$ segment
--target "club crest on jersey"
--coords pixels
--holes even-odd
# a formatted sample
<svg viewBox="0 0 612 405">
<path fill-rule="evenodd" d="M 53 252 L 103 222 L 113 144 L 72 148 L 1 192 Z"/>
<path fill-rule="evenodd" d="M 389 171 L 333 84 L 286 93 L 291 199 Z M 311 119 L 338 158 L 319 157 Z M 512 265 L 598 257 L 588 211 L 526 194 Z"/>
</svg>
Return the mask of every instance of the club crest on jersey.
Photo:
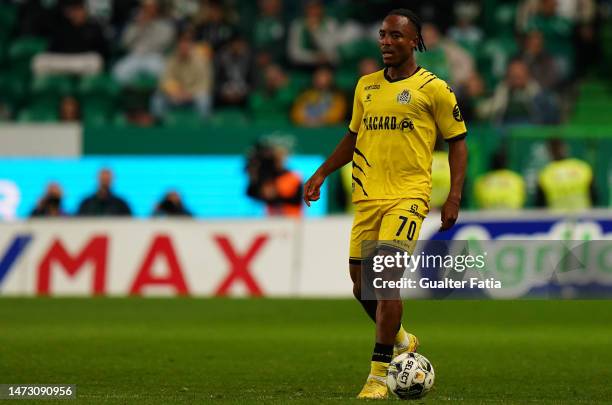
<svg viewBox="0 0 612 405">
<path fill-rule="evenodd" d="M 399 93 L 397 97 L 397 102 L 400 104 L 405 105 L 409 103 L 411 99 L 411 95 L 409 90 L 406 89 Z"/>
</svg>

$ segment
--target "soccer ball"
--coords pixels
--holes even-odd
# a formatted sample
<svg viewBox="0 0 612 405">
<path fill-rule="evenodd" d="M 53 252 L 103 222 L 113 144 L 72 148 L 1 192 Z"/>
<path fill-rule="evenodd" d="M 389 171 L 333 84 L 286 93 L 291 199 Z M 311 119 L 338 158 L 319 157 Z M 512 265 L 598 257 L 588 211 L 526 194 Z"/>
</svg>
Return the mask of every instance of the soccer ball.
<svg viewBox="0 0 612 405">
<path fill-rule="evenodd" d="M 427 358 L 417 353 L 403 353 L 392 360 L 389 366 L 387 381 L 388 389 L 401 399 L 416 399 L 425 396 L 431 389 L 434 383 L 435 373 L 432 365 Z"/>
</svg>

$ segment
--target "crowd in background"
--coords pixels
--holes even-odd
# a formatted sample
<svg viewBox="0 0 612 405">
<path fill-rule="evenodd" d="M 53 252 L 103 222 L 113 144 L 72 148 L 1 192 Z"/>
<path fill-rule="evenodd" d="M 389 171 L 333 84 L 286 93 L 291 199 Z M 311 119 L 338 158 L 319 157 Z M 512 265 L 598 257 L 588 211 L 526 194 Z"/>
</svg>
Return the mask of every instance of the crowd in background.
<svg viewBox="0 0 612 405">
<path fill-rule="evenodd" d="M 406 2 L 383 0 L 35 0 L 7 0 L 0 4 L 0 120 L 82 122 L 138 126 L 181 125 L 188 119 L 199 124 L 214 120 L 228 126 L 239 122 L 262 123 L 275 127 L 289 124 L 307 127 L 344 125 L 350 117 L 354 87 L 359 77 L 382 69 L 377 41 L 381 21 L 392 8 L 406 7 Z M 408 5 L 422 18 L 422 35 L 428 51 L 416 54 L 418 63 L 448 82 L 456 94 L 464 119 L 473 125 L 485 121 L 503 129 L 511 125 L 567 123 L 578 95 L 576 84 L 584 77 L 599 77 L 609 81 L 607 52 L 602 43 L 601 27 L 608 27 L 612 6 L 611 0 L 413 0 Z M 248 158 L 249 196 L 267 204 L 269 214 L 300 215 L 301 179 L 285 169 L 277 152 L 259 155 L 259 166 L 271 170 L 256 172 L 252 153 Z M 574 207 L 586 207 L 595 203 L 591 167 L 568 156 L 561 158 L 551 145 L 549 156 L 553 169 L 538 179 L 538 205 L 554 206 L 555 195 L 577 194 Z M 525 203 L 525 180 L 506 168 L 502 149 L 489 166 L 493 170 L 474 181 L 473 197 L 479 208 L 521 208 Z M 100 189 L 80 205 L 77 215 L 130 215 L 129 205 L 112 194 L 108 186 L 113 174 L 100 172 Z M 432 207 L 436 207 L 436 192 L 442 196 L 449 180 L 446 153 L 441 149 L 434 154 Z M 61 187 L 53 183 L 32 215 L 63 214 L 56 200 Z M 168 193 L 153 211 L 157 215 L 189 215 L 175 192 Z M 350 192 L 350 174 L 344 182 L 345 198 Z M 565 181 L 550 181 L 561 176 Z"/>
<path fill-rule="evenodd" d="M 357 77 L 382 68 L 376 42 L 380 21 L 393 7 L 406 6 L 405 2 L 378 0 L 295 1 L 270 0 L 12 0 L 16 15 L 10 32 L 3 34 L 2 74 L 24 79 L 31 75 L 34 96 L 16 101 L 3 96 L 0 112 L 6 119 L 49 120 L 40 110 L 51 109 L 56 120 L 122 121 L 130 125 L 148 126 L 164 123 L 178 112 L 192 112 L 203 119 L 232 110 L 253 121 L 313 126 L 342 124 L 350 115 L 352 93 Z M 421 16 L 427 52 L 417 55 L 418 63 L 447 81 L 455 89 L 466 121 L 488 120 L 498 124 L 555 123 L 562 121 L 571 109 L 573 82 L 596 66 L 600 55 L 598 29 L 606 1 L 586 0 L 472 0 L 438 1 L 411 1 L 409 6 Z M 14 48 L 34 39 L 42 40 L 23 68 Z M 59 76 L 83 81 L 81 85 L 57 91 Z M 43 104 L 45 89 L 60 97 Z M 111 87 L 118 89 L 113 100 L 105 102 Z"/>
<path fill-rule="evenodd" d="M 30 214 L 31 217 L 66 217 L 70 216 L 91 217 L 117 216 L 128 217 L 132 215 L 132 211 L 128 202 L 113 192 L 112 186 L 114 175 L 110 169 L 104 168 L 98 172 L 98 183 L 95 191 L 80 202 L 75 213 L 69 213 L 65 211 L 62 204 L 63 196 L 63 190 L 61 184 L 54 182 L 48 184 L 43 194 Z M 167 192 L 152 210 L 152 216 L 159 217 L 169 216 L 188 217 L 192 216 L 191 212 L 185 207 L 178 192 L 172 190 Z"/>
</svg>

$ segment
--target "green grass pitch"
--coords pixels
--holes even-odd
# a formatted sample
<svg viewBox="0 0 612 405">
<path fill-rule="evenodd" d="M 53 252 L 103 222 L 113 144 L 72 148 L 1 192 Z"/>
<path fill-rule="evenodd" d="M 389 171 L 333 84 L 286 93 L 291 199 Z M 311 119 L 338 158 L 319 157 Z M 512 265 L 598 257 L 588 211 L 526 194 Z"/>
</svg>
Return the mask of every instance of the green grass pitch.
<svg viewBox="0 0 612 405">
<path fill-rule="evenodd" d="M 77 384 L 78 401 L 47 401 L 43 403 L 124 404 L 140 403 L 157 404 L 217 402 L 226 403 L 332 403 L 359 402 L 354 399 L 369 370 L 369 358 L 373 344 L 373 327 L 356 303 L 348 300 L 199 299 L 10 299 L 0 299 L 0 383 L 54 383 Z M 420 337 L 422 345 L 419 351 L 431 360 L 436 370 L 435 389 L 425 399 L 415 402 L 434 403 L 522 404 L 539 403 L 610 403 L 612 399 L 612 301 L 410 301 L 405 303 L 404 325 Z"/>
</svg>

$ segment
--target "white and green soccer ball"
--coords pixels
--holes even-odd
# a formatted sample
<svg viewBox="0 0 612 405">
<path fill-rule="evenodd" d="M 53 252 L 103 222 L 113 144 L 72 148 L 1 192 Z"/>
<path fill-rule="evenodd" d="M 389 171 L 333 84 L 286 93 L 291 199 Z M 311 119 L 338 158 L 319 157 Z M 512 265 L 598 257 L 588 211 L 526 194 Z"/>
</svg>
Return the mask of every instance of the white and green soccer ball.
<svg viewBox="0 0 612 405">
<path fill-rule="evenodd" d="M 431 389 L 434 383 L 435 375 L 433 367 L 429 360 L 423 356 L 417 353 L 403 353 L 392 360 L 389 366 L 387 381 L 388 389 L 401 399 L 416 399 L 425 396 Z"/>
</svg>

